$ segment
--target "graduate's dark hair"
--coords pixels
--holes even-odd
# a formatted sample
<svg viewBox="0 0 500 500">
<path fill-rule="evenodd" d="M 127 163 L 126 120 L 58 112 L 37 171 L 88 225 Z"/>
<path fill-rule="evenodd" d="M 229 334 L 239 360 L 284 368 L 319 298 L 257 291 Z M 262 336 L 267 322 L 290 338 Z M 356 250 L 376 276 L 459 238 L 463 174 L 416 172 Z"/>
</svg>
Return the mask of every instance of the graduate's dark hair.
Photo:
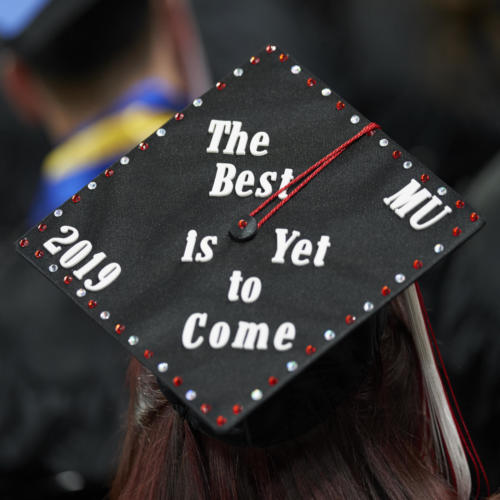
<svg viewBox="0 0 500 500">
<path fill-rule="evenodd" d="M 149 24 L 150 8 L 148 0 L 99 0 L 85 10 L 75 19 L 45 42 L 19 55 L 40 77 L 62 83 L 82 83 L 81 78 L 92 78 L 97 76 L 115 61 L 142 44 L 146 38 Z"/>
<path fill-rule="evenodd" d="M 235 447 L 193 429 L 165 398 L 157 384 L 155 376 L 146 371 L 136 360 L 132 360 L 129 371 L 129 381 L 131 392 L 126 436 L 118 469 L 111 491 L 111 500 L 150 500 L 215 499 L 219 500 L 248 499 L 403 499 L 438 498 L 442 500 L 468 497 L 470 490 L 470 475 L 454 463 L 453 455 L 457 454 L 445 434 L 436 439 L 430 402 L 427 398 L 421 359 L 411 331 L 411 311 L 403 298 L 392 301 L 386 326 L 379 340 L 379 347 L 366 378 L 354 393 L 325 415 L 325 420 L 299 437 L 270 447 Z M 443 444 L 449 461 L 442 466 Z"/>
</svg>

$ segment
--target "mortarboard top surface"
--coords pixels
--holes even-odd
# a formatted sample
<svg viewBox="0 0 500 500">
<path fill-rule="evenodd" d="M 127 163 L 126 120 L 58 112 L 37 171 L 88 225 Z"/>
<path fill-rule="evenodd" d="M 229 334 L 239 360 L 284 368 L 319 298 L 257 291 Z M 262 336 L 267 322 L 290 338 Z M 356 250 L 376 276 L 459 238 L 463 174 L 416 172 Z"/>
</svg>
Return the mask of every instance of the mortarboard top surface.
<svg viewBox="0 0 500 500">
<path fill-rule="evenodd" d="M 16 242 L 19 252 L 70 297 L 157 376 L 163 385 L 216 434 L 225 434 L 328 351 L 334 350 L 341 340 L 482 226 L 483 222 L 460 196 L 382 131 L 370 128 L 370 121 L 278 47 L 268 46 L 198 99 Z M 358 138 L 262 225 L 252 239 L 237 242 L 227 233 L 249 230 L 239 220 L 252 221 L 248 216 L 275 191 L 357 134 Z M 285 192 L 254 217 L 258 221 L 285 196 Z"/>
</svg>

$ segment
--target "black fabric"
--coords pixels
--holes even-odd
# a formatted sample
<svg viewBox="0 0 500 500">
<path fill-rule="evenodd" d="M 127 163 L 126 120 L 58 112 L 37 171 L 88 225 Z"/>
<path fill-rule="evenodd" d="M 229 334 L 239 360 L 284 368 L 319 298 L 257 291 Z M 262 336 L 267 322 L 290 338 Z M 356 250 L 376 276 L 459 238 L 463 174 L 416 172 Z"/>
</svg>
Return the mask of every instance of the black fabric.
<svg viewBox="0 0 500 500">
<path fill-rule="evenodd" d="M 166 125 L 164 133 L 154 134 L 108 172 L 96 178 L 94 189 L 86 188 L 62 206 L 62 216 L 47 216 L 43 233 L 36 228 L 27 233 L 28 245 L 15 244 L 20 252 L 153 372 L 161 381 L 213 434 L 230 433 L 254 412 L 260 422 L 250 433 L 259 436 L 259 426 L 267 426 L 266 402 L 281 393 L 317 361 L 341 348 L 345 337 L 365 339 L 352 333 L 389 301 L 482 226 L 482 218 L 471 217 L 471 206 L 456 207 L 460 196 L 380 130 L 357 140 L 263 225 L 251 241 L 234 241 L 227 232 L 242 215 L 250 213 L 265 200 L 250 185 L 252 172 L 257 182 L 263 172 L 277 172 L 273 190 L 279 188 L 281 175 L 291 167 L 295 176 L 358 133 L 370 122 L 304 68 L 291 69 L 298 64 L 279 48 L 259 52 L 258 58 L 242 65 L 242 76 L 227 75 L 222 82 Z M 422 224 L 448 207 L 450 213 L 423 230 L 408 221 L 430 200 L 416 204 L 406 217 L 398 216 L 384 200 L 413 182 L 441 205 L 421 219 Z M 88 259 L 63 267 L 73 250 L 63 244 L 52 256 L 48 239 L 69 236 L 78 230 L 78 242 L 89 240 L 93 253 L 104 252 L 107 258 L 84 277 L 65 284 L 63 278 L 87 263 Z M 245 150 L 224 153 L 229 135 L 223 134 L 217 154 L 207 152 L 216 130 L 208 131 L 212 120 L 238 121 L 249 136 Z M 212 196 L 217 170 L 251 171 L 232 184 L 239 185 L 240 195 Z M 240 343 L 234 340 L 238 327 L 256 327 L 263 322 L 270 328 L 267 342 L 263 333 L 256 342 Z M 289 238 L 294 230 L 300 232 L 287 251 L 283 263 L 272 262 L 279 236 Z M 121 265 L 121 275 L 106 288 L 92 292 L 93 285 L 112 269 L 111 262 Z M 242 302 L 242 282 L 237 297 L 230 295 L 230 276 L 236 283 L 239 270 L 243 279 L 256 278 L 247 287 L 247 302 Z M 199 242 L 205 236 L 217 237 L 212 258 Z M 198 322 L 191 338 L 182 338 L 189 318 Z M 345 377 L 357 378 L 357 366 L 347 362 Z M 191 231 L 197 232 L 196 248 L 191 256 L 189 245 Z M 275 331 L 291 336 L 295 328 L 295 337 L 274 342 Z M 260 281 L 262 288 L 257 300 L 250 301 Z M 209 332 L 217 321 L 211 340 L 214 347 L 209 346 Z M 249 152 L 253 138 L 260 146 Z M 339 376 L 331 385 L 344 386 Z M 36 259 L 36 250 L 44 250 L 44 256 Z M 102 312 L 109 311 L 110 319 L 101 319 Z M 289 370 L 291 360 L 297 363 L 296 370 Z M 85 296 L 76 296 L 78 289 L 86 290 Z M 254 216 L 260 221 L 267 209 Z M 59 266 L 55 272 L 48 272 L 52 264 Z M 230 330 L 226 344 L 220 340 Z"/>
</svg>

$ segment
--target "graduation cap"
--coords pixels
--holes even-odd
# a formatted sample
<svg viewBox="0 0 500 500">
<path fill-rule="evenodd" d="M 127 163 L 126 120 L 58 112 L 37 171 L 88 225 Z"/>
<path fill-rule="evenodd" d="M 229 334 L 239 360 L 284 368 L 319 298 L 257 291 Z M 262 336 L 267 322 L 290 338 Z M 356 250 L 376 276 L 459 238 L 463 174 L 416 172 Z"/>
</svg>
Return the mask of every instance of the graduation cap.
<svg viewBox="0 0 500 500">
<path fill-rule="evenodd" d="M 37 49 L 58 34 L 60 30 L 67 26 L 76 18 L 87 9 L 94 5 L 99 0 L 3 0 L 0 4 L 0 43 L 10 46 L 23 53 L 29 53 Z"/>
<path fill-rule="evenodd" d="M 309 401 L 326 395 L 334 405 L 363 377 L 371 356 L 373 333 L 379 331 L 385 305 L 482 226 L 483 221 L 460 196 L 390 137 L 284 51 L 271 44 L 227 76 L 62 205 L 16 242 L 17 250 L 157 376 L 163 390 L 195 426 L 224 439 L 256 443 L 273 441 L 296 433 L 300 425 L 310 425 Z"/>
</svg>

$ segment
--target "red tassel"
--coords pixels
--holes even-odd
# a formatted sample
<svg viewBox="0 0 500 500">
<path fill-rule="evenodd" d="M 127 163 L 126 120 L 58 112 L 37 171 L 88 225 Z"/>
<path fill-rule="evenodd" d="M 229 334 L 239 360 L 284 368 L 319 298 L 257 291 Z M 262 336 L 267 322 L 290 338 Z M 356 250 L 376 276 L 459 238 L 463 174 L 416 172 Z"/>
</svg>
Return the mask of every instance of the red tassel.
<svg viewBox="0 0 500 500">
<path fill-rule="evenodd" d="M 283 192 L 305 177 L 307 177 L 298 186 L 262 218 L 258 223 L 258 229 L 294 196 L 335 159 L 339 156 L 352 144 L 362 137 L 379 128 L 379 124 L 370 123 L 349 139 L 297 176 L 285 186 L 276 191 L 254 210 L 249 214 L 253 217 L 265 208 L 266 206 Z"/>
</svg>

